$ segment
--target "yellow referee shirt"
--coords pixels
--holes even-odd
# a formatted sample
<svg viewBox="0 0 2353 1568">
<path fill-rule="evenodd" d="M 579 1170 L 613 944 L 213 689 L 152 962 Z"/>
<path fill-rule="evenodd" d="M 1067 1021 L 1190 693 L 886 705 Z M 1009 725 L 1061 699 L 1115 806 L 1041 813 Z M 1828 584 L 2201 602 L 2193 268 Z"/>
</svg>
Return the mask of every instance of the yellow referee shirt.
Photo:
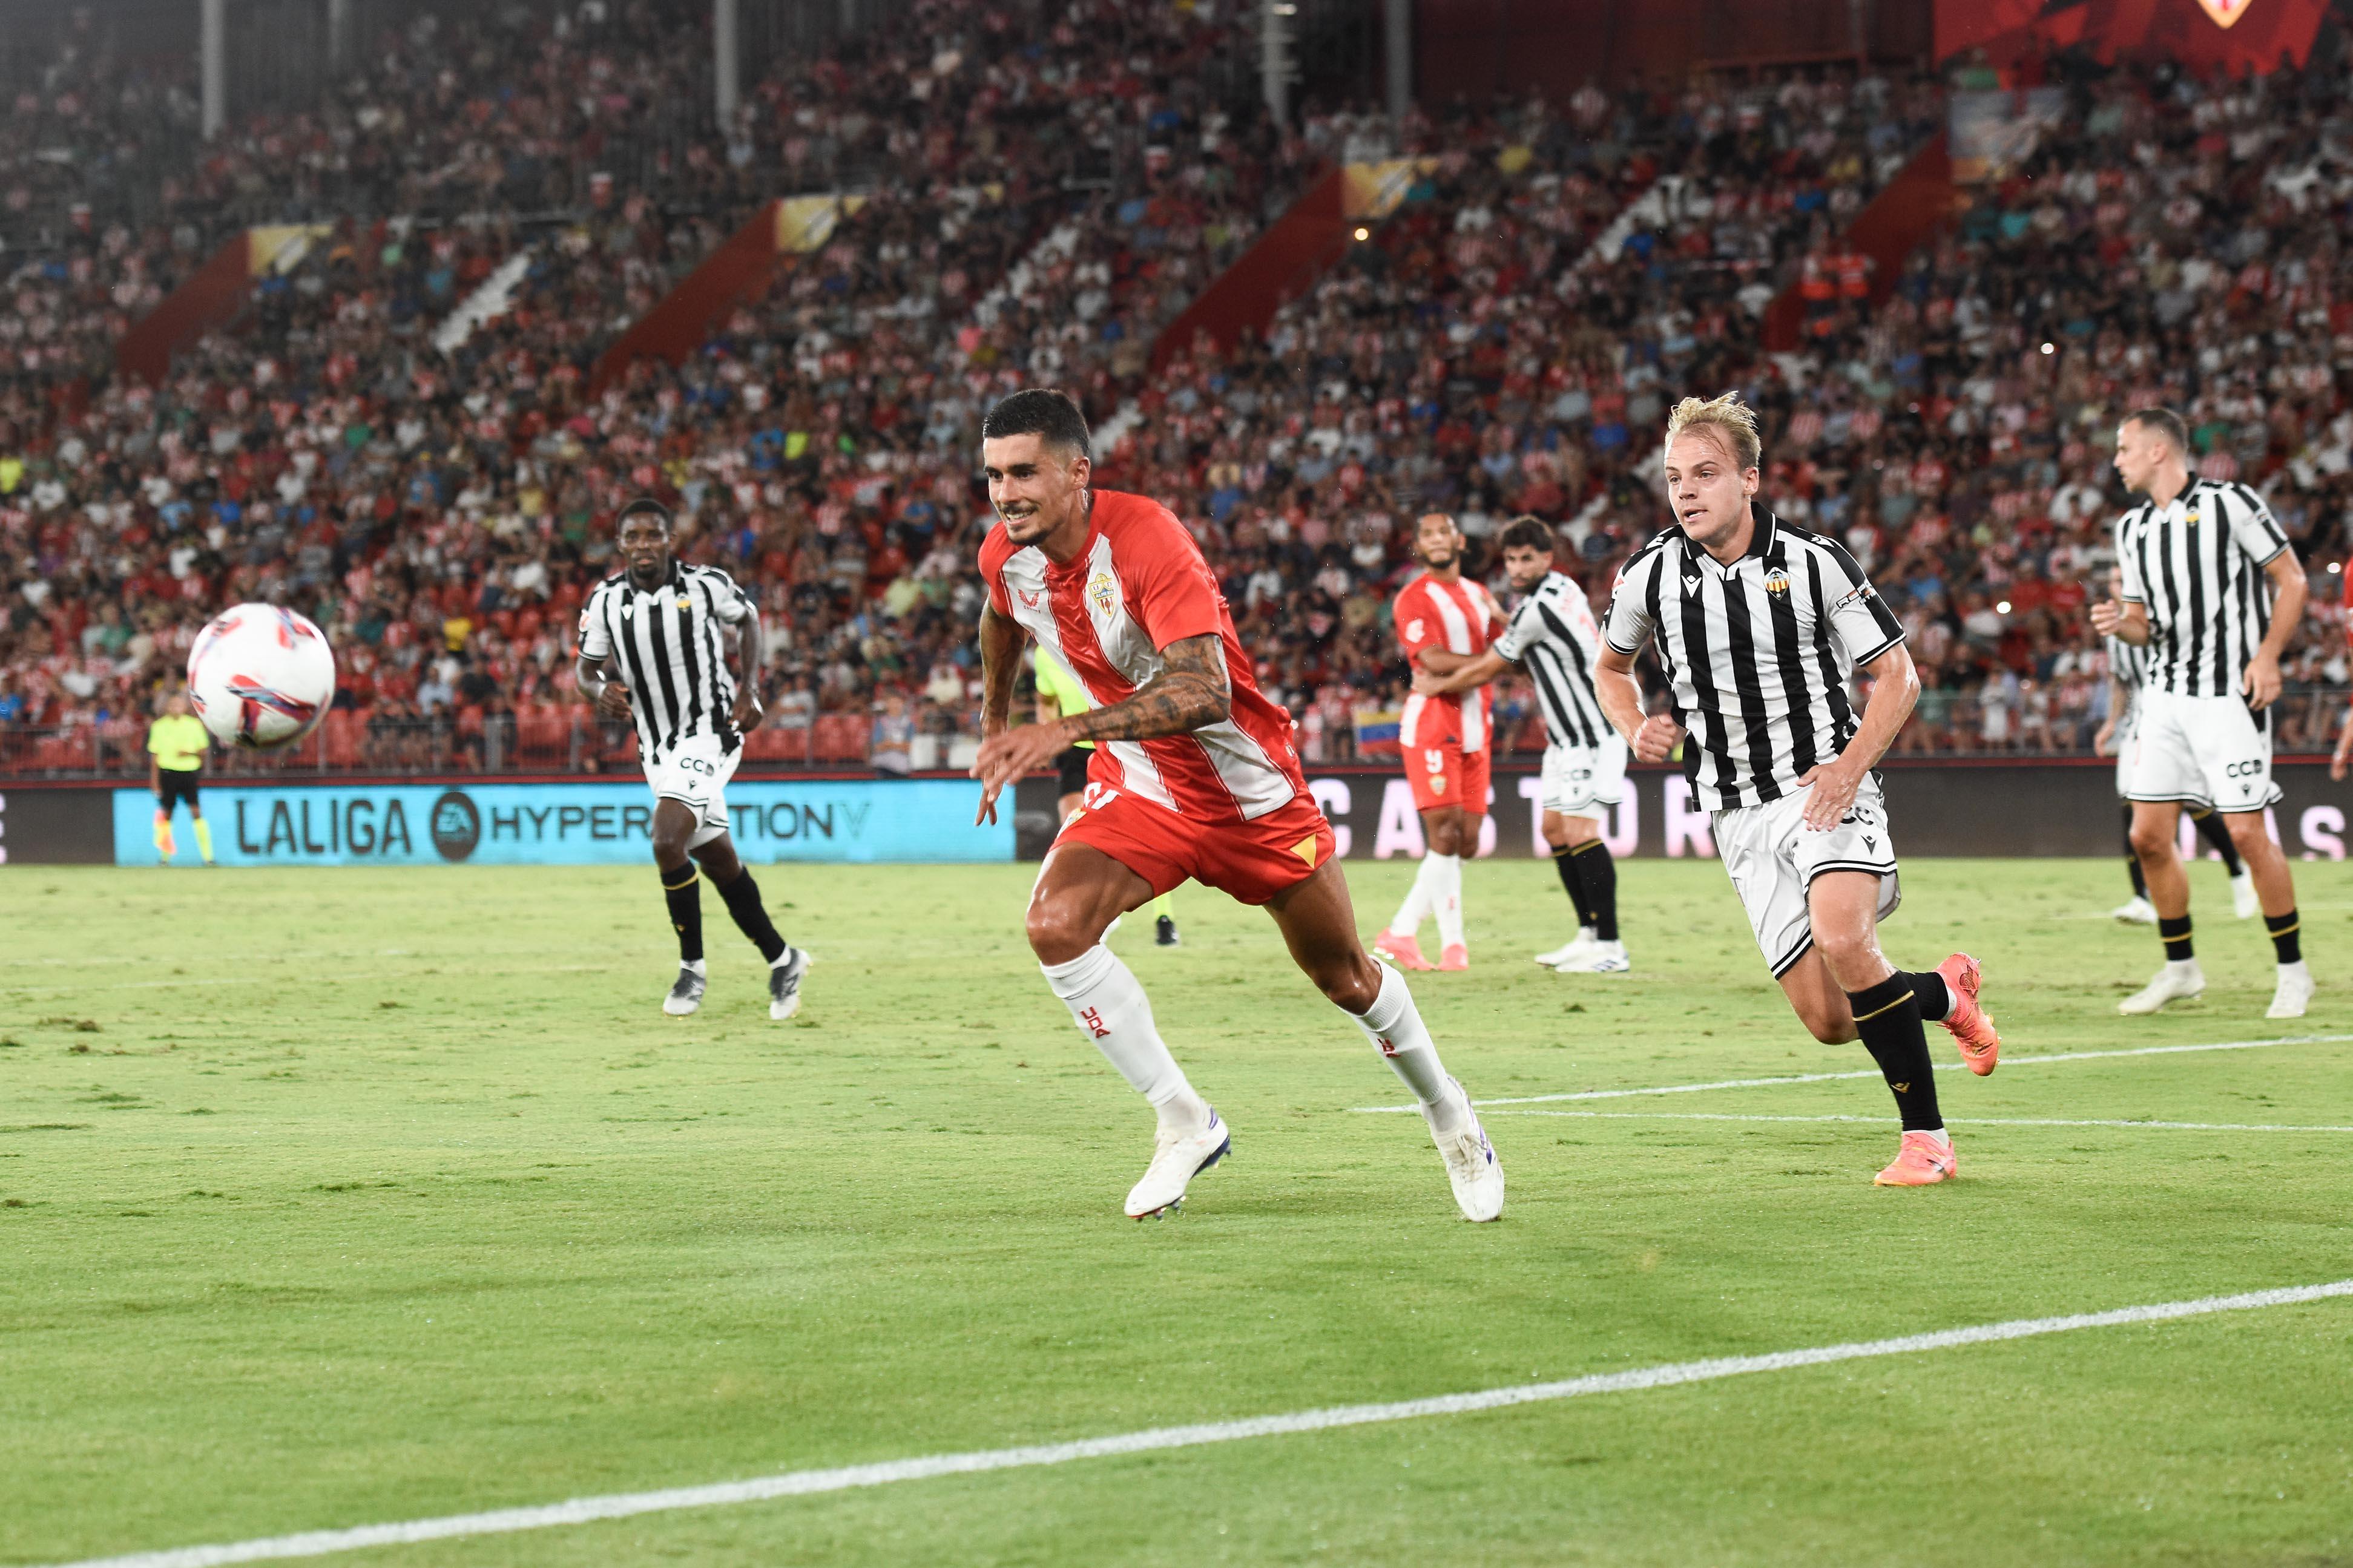
<svg viewBox="0 0 2353 1568">
<path fill-rule="evenodd" d="M 1055 658 L 1040 648 L 1035 657 L 1035 682 L 1038 693 L 1054 702 L 1059 716 L 1065 717 L 1089 710 L 1092 706 L 1081 684 Z M 1080 748 L 1092 749 L 1094 743 L 1089 740 L 1074 742 Z"/>
<path fill-rule="evenodd" d="M 202 721 L 191 715 L 166 715 L 157 718 L 151 726 L 147 747 L 160 769 L 177 773 L 196 771 L 203 766 L 211 738 Z"/>
</svg>

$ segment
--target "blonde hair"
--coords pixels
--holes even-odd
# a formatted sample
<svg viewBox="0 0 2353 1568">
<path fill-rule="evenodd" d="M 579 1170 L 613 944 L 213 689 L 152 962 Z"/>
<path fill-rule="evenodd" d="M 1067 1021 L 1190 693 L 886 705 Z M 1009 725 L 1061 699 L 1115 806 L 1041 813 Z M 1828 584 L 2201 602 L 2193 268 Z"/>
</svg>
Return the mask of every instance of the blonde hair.
<svg viewBox="0 0 2353 1568">
<path fill-rule="evenodd" d="M 1729 391 L 1711 400 L 1687 396 L 1679 402 L 1670 415 L 1662 452 L 1670 450 L 1678 435 L 1699 426 L 1712 428 L 1743 470 L 1757 467 L 1762 448 L 1754 410 L 1740 401 L 1737 391 Z"/>
</svg>

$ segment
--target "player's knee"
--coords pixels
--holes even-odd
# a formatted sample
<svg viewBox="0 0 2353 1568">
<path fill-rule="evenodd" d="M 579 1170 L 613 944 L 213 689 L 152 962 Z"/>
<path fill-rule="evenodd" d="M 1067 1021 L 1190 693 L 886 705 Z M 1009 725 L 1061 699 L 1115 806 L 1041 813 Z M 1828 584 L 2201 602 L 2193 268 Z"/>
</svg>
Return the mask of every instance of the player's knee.
<svg viewBox="0 0 2353 1568">
<path fill-rule="evenodd" d="M 2145 861 L 2161 861 L 2172 850 L 2174 842 L 2172 834 L 2160 826 L 2136 819 L 2128 834 L 2128 839 L 2137 856 Z"/>
<path fill-rule="evenodd" d="M 1326 998 L 1344 1010 L 1360 1016 L 1370 1009 L 1378 996 L 1385 978 L 1379 963 L 1362 952 L 1317 969 L 1310 976 Z"/>
<path fill-rule="evenodd" d="M 1035 955 L 1042 964 L 1060 964 L 1075 960 L 1100 942 L 1104 921 L 1098 921 L 1079 901 L 1066 899 L 1034 900 L 1028 911 L 1025 931 Z"/>
<path fill-rule="evenodd" d="M 1883 971 L 1873 935 L 1867 931 L 1817 931 L 1815 943 L 1834 983 L 1843 991 L 1860 990 L 1875 982 L 1875 976 Z"/>
</svg>

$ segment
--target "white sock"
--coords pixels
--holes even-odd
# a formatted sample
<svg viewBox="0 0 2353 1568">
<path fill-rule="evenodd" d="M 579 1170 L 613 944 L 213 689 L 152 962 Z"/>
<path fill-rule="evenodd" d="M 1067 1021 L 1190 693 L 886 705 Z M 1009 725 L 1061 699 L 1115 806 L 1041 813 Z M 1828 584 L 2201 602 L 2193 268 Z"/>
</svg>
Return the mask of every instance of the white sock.
<svg viewBox="0 0 2353 1568">
<path fill-rule="evenodd" d="M 706 960 L 696 960 L 694 961 L 681 961 L 681 967 L 699 976 L 707 977 Z"/>
<path fill-rule="evenodd" d="M 1157 1033 L 1148 999 L 1134 974 L 1108 948 L 1098 943 L 1076 959 L 1059 965 L 1039 965 L 1050 986 L 1070 1009 L 1074 1021 L 1136 1090 L 1157 1110 L 1164 1124 L 1190 1131 L 1207 1123 L 1209 1107 L 1197 1095 Z"/>
<path fill-rule="evenodd" d="M 2301 979 L 2308 980 L 2309 976 L 2306 962 L 2300 959 L 2290 963 L 2277 964 L 2278 973 L 2284 978 L 2292 976 Z"/>
<path fill-rule="evenodd" d="M 2188 959 L 2177 961 L 2168 960 L 2165 972 L 2170 977 L 2182 980 L 2196 980 L 2203 978 L 2195 956 Z"/>
<path fill-rule="evenodd" d="M 1952 1147 L 1948 1131 L 1942 1128 L 1928 1131 L 1928 1135 L 1941 1146 L 1948 1150 Z"/>
<path fill-rule="evenodd" d="M 1363 1015 L 1351 1016 L 1424 1107 L 1438 1107 L 1451 1104 L 1447 1076 L 1401 973 L 1383 965 L 1381 988 L 1371 1007 Z"/>
<path fill-rule="evenodd" d="M 1387 929 L 1396 935 L 1409 937 L 1416 935 L 1421 923 L 1429 917 L 1433 904 L 1430 873 L 1432 857 L 1425 855 L 1406 897 Z"/>
<path fill-rule="evenodd" d="M 1433 854 L 1425 857 L 1425 869 L 1430 869 L 1434 881 L 1432 903 L 1442 948 L 1464 945 L 1464 927 L 1461 908 L 1461 863 L 1460 856 Z"/>
</svg>

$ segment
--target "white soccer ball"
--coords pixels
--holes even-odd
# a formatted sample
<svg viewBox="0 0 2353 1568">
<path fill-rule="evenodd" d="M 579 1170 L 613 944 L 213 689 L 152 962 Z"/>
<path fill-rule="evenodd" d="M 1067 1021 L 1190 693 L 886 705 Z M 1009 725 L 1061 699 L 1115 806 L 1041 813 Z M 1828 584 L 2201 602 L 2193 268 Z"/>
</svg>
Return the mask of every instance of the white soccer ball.
<svg viewBox="0 0 2353 1568">
<path fill-rule="evenodd" d="M 215 738 L 226 745 L 261 751 L 298 742 L 318 727 L 333 703 L 336 667 L 326 637 L 311 621 L 298 614 L 267 604 L 243 604 L 224 612 L 203 629 L 191 648 L 187 670 L 187 688 L 195 711 Z"/>
</svg>

